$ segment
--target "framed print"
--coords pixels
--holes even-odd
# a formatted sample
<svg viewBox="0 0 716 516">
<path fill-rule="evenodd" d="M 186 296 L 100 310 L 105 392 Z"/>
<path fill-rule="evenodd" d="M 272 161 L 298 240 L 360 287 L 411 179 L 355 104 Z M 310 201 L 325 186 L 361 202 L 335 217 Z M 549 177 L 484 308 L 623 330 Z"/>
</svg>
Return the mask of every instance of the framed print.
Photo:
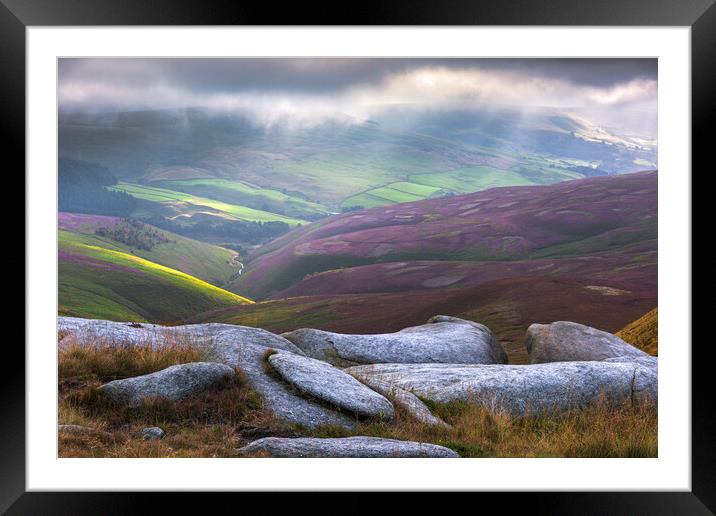
<svg viewBox="0 0 716 516">
<path fill-rule="evenodd" d="M 279 15 L 217 2 L 211 9 L 190 2 L 174 10 L 145 5 L 120 8 L 108 2 L 2 2 L 3 112 L 26 187 L 26 339 L 24 376 L 6 377 L 7 436 L 3 444 L 3 510 L 16 514 L 130 509 L 131 500 L 106 491 L 530 491 L 544 512 L 709 513 L 714 508 L 711 391 L 704 383 L 709 348 L 691 345 L 691 167 L 704 166 L 706 129 L 711 123 L 716 11 L 709 1 L 599 3 L 546 10 L 540 1 L 498 8 L 458 2 L 453 12 L 426 5 L 401 10 L 399 1 L 356 13 L 315 20 L 287 11 Z"/>
</svg>

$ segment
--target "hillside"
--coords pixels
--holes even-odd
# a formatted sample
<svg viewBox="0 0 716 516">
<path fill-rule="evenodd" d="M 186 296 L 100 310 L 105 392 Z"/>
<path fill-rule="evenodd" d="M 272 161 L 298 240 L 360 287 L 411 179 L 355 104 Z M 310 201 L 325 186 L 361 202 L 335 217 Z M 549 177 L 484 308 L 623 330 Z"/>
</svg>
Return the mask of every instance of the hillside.
<svg viewBox="0 0 716 516">
<path fill-rule="evenodd" d="M 648 312 L 638 319 L 632 322 L 617 332 L 616 335 L 631 344 L 654 356 L 658 356 L 658 309 L 656 308 Z"/>
<path fill-rule="evenodd" d="M 655 167 L 657 158 L 655 134 L 634 135 L 622 117 L 619 129 L 603 127 L 590 120 L 591 114 L 548 108 L 533 108 L 517 110 L 507 105 L 484 105 L 461 109 L 415 110 L 408 107 L 398 106 L 386 111 L 377 119 L 384 127 L 396 130 L 407 130 L 486 149 L 494 149 L 517 156 L 536 155 L 546 157 L 556 168 L 569 167 L 587 176 L 629 172 L 635 171 L 638 164 Z M 529 175 L 530 166 L 514 167 L 521 173 Z"/>
<path fill-rule="evenodd" d="M 200 278 L 183 271 L 195 271 L 206 279 L 227 281 L 236 271 L 230 263 L 233 253 L 227 250 L 196 242 L 163 232 L 156 233 L 169 241 L 158 243 L 149 250 L 130 246 L 112 239 L 92 234 L 97 227 L 114 228 L 121 222 L 113 217 L 61 214 L 58 236 L 59 286 L 59 313 L 63 315 L 133 321 L 174 322 L 204 310 L 250 303 L 248 299 L 222 289 Z M 151 257 L 164 263 L 153 261 L 142 256 Z"/>
<path fill-rule="evenodd" d="M 132 254 L 148 260 L 180 271 L 215 285 L 224 286 L 238 273 L 237 261 L 240 257 L 235 251 L 187 238 L 143 223 L 138 231 L 128 227 L 120 218 L 60 212 L 58 216 L 58 227 L 62 241 L 79 243 Z M 127 233 L 133 236 L 151 233 L 150 244 L 142 247 L 127 244 Z M 104 236 L 97 234 L 98 228 L 119 230 L 118 235 L 112 237 L 113 231 Z"/>
<path fill-rule="evenodd" d="M 595 284 L 619 289 L 655 292 L 657 220 L 656 216 L 657 172 L 649 172 L 569 181 L 554 185 L 500 188 L 443 199 L 431 199 L 345 214 L 297 229 L 254 252 L 244 274 L 230 287 L 258 299 L 310 295 L 418 290 L 456 286 L 473 286 L 499 278 L 535 275 L 552 277 L 575 276 L 590 278 Z"/>
<path fill-rule="evenodd" d="M 151 220 L 157 216 L 192 227 L 208 220 L 214 225 L 232 226 L 232 221 L 279 222 L 293 226 L 341 212 L 480 191 L 493 187 L 550 184 L 583 177 L 632 171 L 655 164 L 655 150 L 605 131 L 574 115 L 558 112 L 516 113 L 512 108 L 461 113 L 456 125 L 456 113 L 419 114 L 411 112 L 387 113 L 377 122 L 338 115 L 312 127 L 293 127 L 290 123 L 261 126 L 244 112 L 219 112 L 200 108 L 94 114 L 61 112 L 59 128 L 60 155 L 65 159 L 82 160 L 107 169 L 121 181 L 111 191 L 131 194 L 138 202 L 132 216 Z M 206 228 L 201 227 L 191 235 L 210 242 Z"/>
</svg>

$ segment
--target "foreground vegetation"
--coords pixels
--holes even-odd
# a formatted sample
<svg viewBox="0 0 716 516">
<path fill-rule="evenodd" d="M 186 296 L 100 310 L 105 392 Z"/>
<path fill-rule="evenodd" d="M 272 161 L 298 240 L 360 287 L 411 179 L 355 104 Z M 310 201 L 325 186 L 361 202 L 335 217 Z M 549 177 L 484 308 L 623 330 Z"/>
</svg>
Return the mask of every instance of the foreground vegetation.
<svg viewBox="0 0 716 516">
<path fill-rule="evenodd" d="M 64 457 L 233 457 L 236 449 L 255 439 L 267 436 L 297 437 L 301 436 L 334 437 L 365 435 L 434 443 L 454 449 L 463 457 L 656 457 L 658 440 L 656 411 L 651 408 L 609 408 L 603 403 L 584 410 L 548 417 L 515 418 L 464 403 L 436 404 L 426 400 L 433 412 L 449 424 L 446 428 L 431 427 L 419 423 L 398 408 L 393 422 L 362 422 L 352 431 L 334 427 L 323 427 L 311 431 L 277 421 L 263 406 L 260 396 L 252 390 L 241 372 L 233 379 L 216 389 L 177 403 L 147 399 L 141 407 L 127 408 L 113 404 L 96 388 L 107 381 L 153 372 L 175 364 L 201 360 L 201 352 L 180 342 L 159 350 L 132 348 L 114 348 L 100 344 L 92 348 L 80 348 L 70 344 L 62 347 L 59 357 L 59 423 L 90 427 L 90 431 L 62 431 L 59 437 L 59 456 Z M 167 432 L 166 438 L 158 441 L 146 441 L 140 437 L 139 430 L 157 425 Z"/>
</svg>

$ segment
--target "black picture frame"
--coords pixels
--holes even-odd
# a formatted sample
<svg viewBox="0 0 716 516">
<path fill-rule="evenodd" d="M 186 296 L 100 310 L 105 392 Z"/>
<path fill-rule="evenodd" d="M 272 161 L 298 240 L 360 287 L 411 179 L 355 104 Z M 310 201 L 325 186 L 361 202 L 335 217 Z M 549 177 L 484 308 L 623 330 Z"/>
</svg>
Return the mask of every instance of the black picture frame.
<svg viewBox="0 0 716 516">
<path fill-rule="evenodd" d="M 217 0 L 0 0 L 0 61 L 3 73 L 0 78 L 0 117 L 5 128 L 5 158 L 12 157 L 16 171 L 25 168 L 25 29 L 31 26 L 138 25 L 456 25 L 691 26 L 692 61 L 692 164 L 706 170 L 707 140 L 716 109 L 712 96 L 716 89 L 716 7 L 713 0 L 513 0 L 509 2 L 462 0 L 431 2 L 426 0 L 363 2 L 350 7 L 338 2 L 332 5 L 280 4 Z M 705 341 L 692 348 L 692 492 L 539 493 L 480 494 L 482 498 L 509 497 L 511 505 L 525 503 L 532 514 L 712 514 L 716 509 L 716 474 L 714 388 L 708 383 L 712 345 Z M 21 347 L 5 342 L 4 372 L 0 377 L 1 420 L 0 429 L 0 511 L 9 514 L 119 514 L 152 510 L 166 501 L 167 494 L 91 493 L 55 493 L 25 492 L 25 357 Z M 343 505 L 370 510 L 370 506 L 343 498 Z M 174 492 L 171 497 L 183 504 L 188 494 Z M 413 503 L 423 504 L 424 496 L 413 496 Z M 241 494 L 244 508 L 253 505 Z"/>
</svg>

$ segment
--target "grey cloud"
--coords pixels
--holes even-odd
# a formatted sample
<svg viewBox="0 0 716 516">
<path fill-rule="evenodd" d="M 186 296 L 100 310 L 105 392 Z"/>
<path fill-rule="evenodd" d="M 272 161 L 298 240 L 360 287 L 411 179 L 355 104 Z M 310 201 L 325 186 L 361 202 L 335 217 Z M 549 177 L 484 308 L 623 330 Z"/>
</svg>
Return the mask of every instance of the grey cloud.
<svg viewBox="0 0 716 516">
<path fill-rule="evenodd" d="M 531 78 L 554 78 L 579 86 L 606 88 L 637 79 L 657 79 L 657 59 L 485 59 L 363 58 L 82 58 L 66 58 L 59 61 L 60 88 L 65 84 L 88 82 L 126 87 L 139 88 L 165 85 L 194 94 L 217 94 L 250 91 L 289 91 L 295 93 L 323 94 L 339 92 L 351 87 L 378 83 L 388 75 L 428 66 L 522 73 Z"/>
</svg>

